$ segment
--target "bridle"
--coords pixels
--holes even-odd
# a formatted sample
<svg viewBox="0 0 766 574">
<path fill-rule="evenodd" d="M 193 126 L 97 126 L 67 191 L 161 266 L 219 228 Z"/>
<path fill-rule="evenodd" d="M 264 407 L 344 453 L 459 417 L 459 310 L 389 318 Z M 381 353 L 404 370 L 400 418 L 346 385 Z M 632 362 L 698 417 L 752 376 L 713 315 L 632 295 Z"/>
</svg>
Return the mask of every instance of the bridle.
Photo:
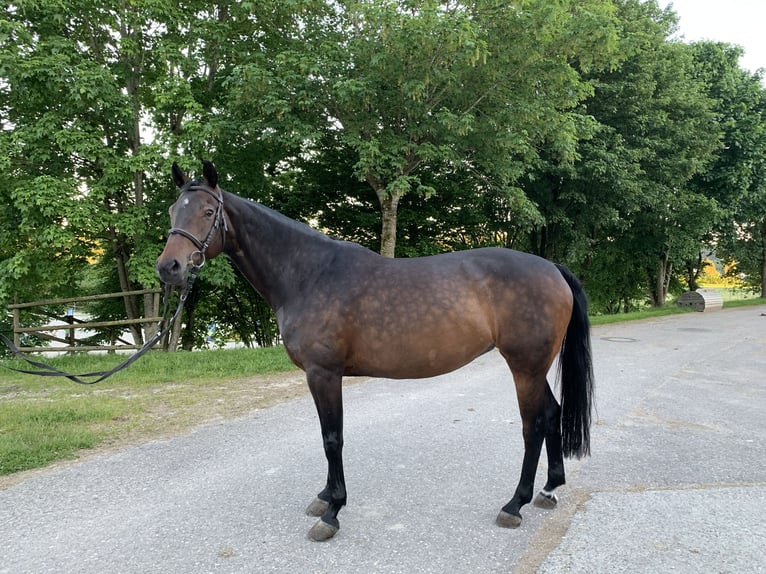
<svg viewBox="0 0 766 574">
<path fill-rule="evenodd" d="M 204 240 L 201 241 L 191 233 L 181 228 L 171 228 L 168 232 L 168 236 L 176 234 L 184 237 L 193 243 L 198 250 L 189 255 L 191 266 L 186 284 L 181 292 L 178 306 L 174 314 L 168 319 L 168 304 L 171 293 L 171 286 L 166 284 L 164 296 L 162 319 L 157 326 L 156 334 L 149 340 L 134 354 L 110 370 L 76 374 L 65 372 L 45 363 L 31 360 L 27 357 L 4 335 L 0 332 L 0 340 L 13 352 L 16 357 L 37 368 L 38 370 L 20 369 L 3 365 L 7 369 L 24 373 L 43 376 L 64 377 L 80 384 L 93 384 L 101 381 L 130 365 L 149 350 L 167 335 L 181 312 L 201 268 L 205 264 L 207 250 L 217 229 L 221 230 L 222 249 L 225 241 L 225 236 L 228 230 L 223 208 L 223 195 L 220 189 L 213 190 L 205 186 L 192 183 L 186 191 L 204 191 L 217 200 L 217 207 L 214 221 Z M 92 377 L 95 380 L 84 380 Z"/>
<path fill-rule="evenodd" d="M 197 272 L 204 264 L 206 260 L 206 253 L 212 238 L 217 229 L 221 229 L 221 235 L 222 247 L 224 244 L 226 234 L 228 230 L 223 208 L 223 196 L 219 187 L 213 190 L 205 186 L 192 184 L 188 189 L 184 190 L 189 192 L 202 191 L 208 194 L 217 201 L 217 206 L 214 221 L 204 240 L 199 239 L 191 233 L 181 228 L 172 227 L 168 232 L 168 236 L 175 235 L 180 235 L 192 242 L 197 249 L 197 251 L 191 253 L 189 257 L 189 261 L 192 265 L 192 271 L 190 278 L 194 275 L 196 279 L 195 269 Z"/>
</svg>

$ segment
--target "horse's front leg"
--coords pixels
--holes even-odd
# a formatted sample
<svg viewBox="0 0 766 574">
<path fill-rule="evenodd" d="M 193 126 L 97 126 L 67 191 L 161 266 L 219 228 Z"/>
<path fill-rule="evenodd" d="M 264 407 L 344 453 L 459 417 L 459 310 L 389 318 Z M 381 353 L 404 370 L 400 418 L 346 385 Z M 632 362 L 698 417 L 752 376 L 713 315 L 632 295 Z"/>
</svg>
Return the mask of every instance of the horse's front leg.
<svg viewBox="0 0 766 574">
<path fill-rule="evenodd" d="M 316 541 L 328 540 L 336 534 L 340 526 L 337 517 L 339 511 L 346 503 L 346 491 L 342 460 L 343 434 L 342 375 L 325 369 L 313 368 L 307 370 L 307 381 L 316 406 L 320 422 L 324 449 L 328 464 L 327 482 L 325 487 L 307 509 L 309 515 L 321 517 L 309 532 L 309 538 Z"/>
</svg>

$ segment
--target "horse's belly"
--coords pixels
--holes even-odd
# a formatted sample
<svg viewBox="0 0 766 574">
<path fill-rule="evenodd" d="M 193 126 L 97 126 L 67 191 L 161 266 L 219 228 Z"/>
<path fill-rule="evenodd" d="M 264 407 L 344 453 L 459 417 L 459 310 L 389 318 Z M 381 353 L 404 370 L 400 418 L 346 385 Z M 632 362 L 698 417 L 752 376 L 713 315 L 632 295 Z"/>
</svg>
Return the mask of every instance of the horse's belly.
<svg viewBox="0 0 766 574">
<path fill-rule="evenodd" d="M 423 378 L 447 373 L 463 366 L 482 354 L 493 348 L 493 341 L 488 329 L 480 329 L 467 325 L 452 327 L 443 326 L 432 331 L 421 327 L 397 333 L 384 333 L 371 331 L 352 342 L 349 356 L 346 365 L 346 374 L 353 375 L 376 376 L 390 378 Z"/>
</svg>

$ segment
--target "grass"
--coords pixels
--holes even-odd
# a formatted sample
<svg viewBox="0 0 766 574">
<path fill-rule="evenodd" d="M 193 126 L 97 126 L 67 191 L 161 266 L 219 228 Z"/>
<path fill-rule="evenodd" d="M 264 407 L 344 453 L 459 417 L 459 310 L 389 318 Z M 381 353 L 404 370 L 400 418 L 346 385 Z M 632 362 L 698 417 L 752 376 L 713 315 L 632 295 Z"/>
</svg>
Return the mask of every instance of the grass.
<svg viewBox="0 0 766 574">
<path fill-rule="evenodd" d="M 724 308 L 726 309 L 749 306 L 766 305 L 766 298 L 752 297 L 753 298 L 731 299 L 724 299 Z"/>
<path fill-rule="evenodd" d="M 55 461 L 77 457 L 83 450 L 135 442 L 158 436 L 182 432 L 206 421 L 235 416 L 297 396 L 305 392 L 302 376 L 291 363 L 282 347 L 255 350 L 245 349 L 206 351 L 191 353 L 150 353 L 123 371 L 96 385 L 78 385 L 65 379 L 25 375 L 6 370 L 0 373 L 0 476 L 43 466 Z M 125 357 L 101 355 L 72 355 L 45 360 L 60 370 L 77 373 L 109 369 Z M 25 368 L 21 361 L 4 361 L 4 365 Z"/>
<path fill-rule="evenodd" d="M 73 457 L 78 450 L 94 448 L 104 436 L 96 430 L 97 425 L 113 420 L 119 411 L 118 407 L 106 401 L 64 399 L 59 401 L 38 403 L 24 402 L 17 404 L 12 408 L 0 408 L 3 424 L 0 434 L 0 473 L 6 474 L 20 470 L 44 466 L 53 461 Z"/>
<path fill-rule="evenodd" d="M 633 312 L 610 315 L 596 315 L 590 317 L 591 325 L 602 325 L 678 314 L 693 313 L 694 311 L 688 308 L 679 307 L 674 303 L 670 303 L 660 308 L 651 308 Z M 723 308 L 728 309 L 740 307 L 762 305 L 766 304 L 766 298 L 750 297 L 742 295 L 742 290 L 736 289 L 718 289 L 722 294 L 724 300 Z"/>
<path fill-rule="evenodd" d="M 78 385 L 65 379 L 31 376 L 0 369 L 0 477 L 44 466 L 60 460 L 76 458 L 89 450 L 124 446 L 156 437 L 177 434 L 209 421 L 237 416 L 306 394 L 307 390 L 302 373 L 293 366 L 282 347 L 261 349 L 243 349 L 169 353 L 151 352 L 123 371 L 96 385 L 88 386 Z M 125 357 L 111 355 L 73 355 L 45 360 L 61 370 L 78 373 L 109 369 Z M 691 311 L 671 305 L 666 308 L 627 314 L 591 317 L 593 325 L 648 318 Z M 766 298 L 726 300 L 725 308 L 753 305 L 766 305 Z M 23 367 L 23 362 L 3 361 L 5 365 Z"/>
<path fill-rule="evenodd" d="M 608 315 L 598 315 L 590 317 L 591 325 L 602 325 L 629 321 L 669 315 L 682 314 L 693 312 L 691 309 L 679 307 L 672 304 L 656 309 L 649 309 L 627 313 L 614 314 Z"/>
<path fill-rule="evenodd" d="M 250 376 L 254 373 L 266 374 L 286 371 L 294 368 L 282 346 L 259 349 L 234 349 L 170 353 L 150 352 L 126 369 L 118 372 L 103 383 L 129 383 L 133 385 L 152 385 L 177 381 L 206 380 L 243 376 Z M 106 370 L 118 364 L 127 357 L 123 355 L 87 354 L 77 354 L 56 357 L 42 360 L 61 370 L 74 373 L 79 373 Z M 7 361 L 7 365 L 12 367 L 29 368 L 22 361 Z M 10 374 L 11 379 L 29 381 L 28 376 Z M 40 384 L 46 385 L 52 379 L 39 379 Z"/>
</svg>

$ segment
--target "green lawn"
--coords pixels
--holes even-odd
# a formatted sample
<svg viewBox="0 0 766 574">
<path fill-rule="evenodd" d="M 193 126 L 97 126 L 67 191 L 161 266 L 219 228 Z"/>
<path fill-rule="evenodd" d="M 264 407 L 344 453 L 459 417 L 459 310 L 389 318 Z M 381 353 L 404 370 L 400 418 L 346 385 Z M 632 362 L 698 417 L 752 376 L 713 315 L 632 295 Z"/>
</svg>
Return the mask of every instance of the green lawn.
<svg viewBox="0 0 766 574">
<path fill-rule="evenodd" d="M 126 369 L 95 385 L 78 385 L 66 379 L 26 375 L 3 369 L 0 373 L 0 476 L 45 465 L 54 461 L 73 457 L 83 449 L 144 439 L 151 436 L 181 431 L 212 418 L 234 416 L 302 393 L 300 385 L 287 383 L 278 375 L 297 371 L 281 347 L 262 349 L 246 349 L 167 353 L 151 352 Z M 45 360 L 63 371 L 78 373 L 109 369 L 125 357 L 101 355 L 74 355 Z M 26 368 L 20 361 L 4 361 L 5 365 Z"/>
</svg>

